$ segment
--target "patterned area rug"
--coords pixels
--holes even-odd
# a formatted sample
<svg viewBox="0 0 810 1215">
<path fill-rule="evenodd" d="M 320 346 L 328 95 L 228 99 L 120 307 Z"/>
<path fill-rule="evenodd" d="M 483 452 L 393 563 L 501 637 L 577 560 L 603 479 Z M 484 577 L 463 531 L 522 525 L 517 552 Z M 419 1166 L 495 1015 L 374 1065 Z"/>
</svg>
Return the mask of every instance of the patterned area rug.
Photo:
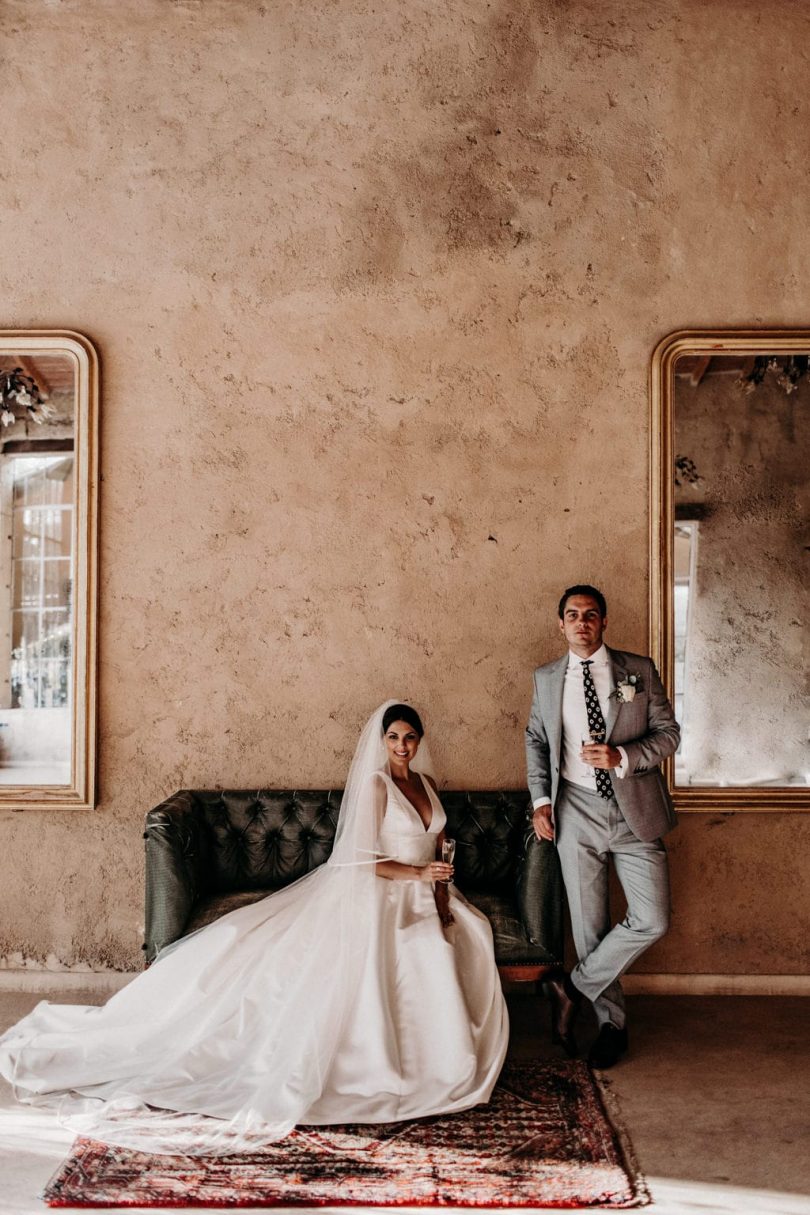
<svg viewBox="0 0 810 1215">
<path fill-rule="evenodd" d="M 346 1205 L 393 1206 L 625 1208 L 645 1202 L 643 1184 L 629 1173 L 615 1130 L 610 1125 L 592 1077 L 583 1063 L 565 1061 L 553 1065 L 519 1064 L 506 1066 L 490 1103 L 464 1113 L 385 1125 L 299 1128 L 281 1142 L 251 1154 L 227 1157 L 156 1156 L 110 1147 L 90 1139 L 77 1138 L 70 1155 L 46 1187 L 42 1197 L 52 1207 L 246 1207 Z"/>
</svg>

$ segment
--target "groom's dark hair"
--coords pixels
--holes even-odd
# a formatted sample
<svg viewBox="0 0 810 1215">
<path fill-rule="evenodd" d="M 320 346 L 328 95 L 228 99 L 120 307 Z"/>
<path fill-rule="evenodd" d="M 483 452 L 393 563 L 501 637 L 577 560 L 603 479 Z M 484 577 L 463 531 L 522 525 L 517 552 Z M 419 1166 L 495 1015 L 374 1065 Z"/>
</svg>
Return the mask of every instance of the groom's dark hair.
<svg viewBox="0 0 810 1215">
<path fill-rule="evenodd" d="M 415 709 L 405 704 L 399 703 L 391 706 L 384 712 L 382 724 L 382 731 L 384 735 L 395 721 L 405 721 L 421 738 L 425 732 L 419 715 Z"/>
<path fill-rule="evenodd" d="M 567 588 L 563 594 L 560 600 L 558 608 L 558 614 L 561 621 L 564 617 L 564 612 L 567 601 L 570 597 L 577 596 L 589 596 L 595 600 L 599 608 L 602 619 L 606 618 L 607 614 L 607 606 L 605 597 L 598 589 L 591 585 L 587 584 L 581 584 Z"/>
</svg>

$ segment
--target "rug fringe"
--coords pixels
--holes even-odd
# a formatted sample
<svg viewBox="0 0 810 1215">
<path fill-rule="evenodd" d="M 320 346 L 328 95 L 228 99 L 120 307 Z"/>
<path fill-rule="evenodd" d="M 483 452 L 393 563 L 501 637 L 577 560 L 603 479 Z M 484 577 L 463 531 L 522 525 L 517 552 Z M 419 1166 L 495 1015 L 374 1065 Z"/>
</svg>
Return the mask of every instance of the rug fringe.
<svg viewBox="0 0 810 1215">
<path fill-rule="evenodd" d="M 605 1116 L 613 1128 L 625 1168 L 636 1193 L 636 1206 L 648 1206 L 654 1201 L 634 1148 L 623 1115 L 619 1098 L 609 1077 L 593 1072 L 592 1077 L 604 1110 Z"/>
</svg>

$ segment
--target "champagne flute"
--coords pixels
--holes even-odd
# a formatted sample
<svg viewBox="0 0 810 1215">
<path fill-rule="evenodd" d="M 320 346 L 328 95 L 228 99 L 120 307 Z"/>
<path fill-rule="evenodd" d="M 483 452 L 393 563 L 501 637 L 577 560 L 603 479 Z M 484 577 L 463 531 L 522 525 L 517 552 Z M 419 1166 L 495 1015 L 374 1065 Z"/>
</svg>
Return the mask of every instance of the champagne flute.
<svg viewBox="0 0 810 1215">
<path fill-rule="evenodd" d="M 442 843 L 441 850 L 441 858 L 443 862 L 452 864 L 454 859 L 456 848 L 456 840 L 451 838 L 445 838 Z M 450 879 L 445 879 L 443 883 L 449 884 Z"/>
<path fill-rule="evenodd" d="M 596 729 L 590 731 L 581 737 L 581 744 L 583 747 L 595 744 L 602 744 L 605 740 L 605 731 Z M 595 776 L 596 768 L 585 763 L 585 769 L 588 774 Z"/>
</svg>

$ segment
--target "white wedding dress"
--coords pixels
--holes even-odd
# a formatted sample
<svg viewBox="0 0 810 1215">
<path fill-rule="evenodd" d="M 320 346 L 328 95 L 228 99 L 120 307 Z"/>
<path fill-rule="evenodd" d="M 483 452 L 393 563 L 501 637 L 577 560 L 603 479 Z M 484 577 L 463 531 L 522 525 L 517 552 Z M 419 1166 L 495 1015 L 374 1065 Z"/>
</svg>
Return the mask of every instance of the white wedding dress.
<svg viewBox="0 0 810 1215">
<path fill-rule="evenodd" d="M 432 860 L 446 818 L 436 791 L 424 780 L 433 811 L 429 828 L 383 769 L 365 783 L 364 805 L 376 805 L 374 848 L 365 849 L 363 830 L 339 832 L 332 861 L 286 889 L 229 914 L 162 951 L 155 963 L 100 1008 L 41 1004 L 0 1039 L 0 1068 L 21 1100 L 59 1105 L 63 1119 L 77 1131 L 112 1143 L 157 1152 L 226 1153 L 253 1148 L 284 1136 L 295 1124 L 379 1123 L 460 1110 L 488 1100 L 508 1047 L 508 1020 L 496 968 L 489 922 L 450 886 L 453 926 L 441 927 L 430 882 L 379 878 L 363 851 L 420 866 Z"/>
<path fill-rule="evenodd" d="M 438 916 L 431 882 L 376 879 L 377 912 L 349 1028 L 322 1096 L 306 1114 L 307 1123 L 386 1122 L 463 1109 L 488 1100 L 503 1064 L 508 1038 L 508 1021 L 493 953 L 491 930 L 487 919 L 451 887 L 451 908 L 455 923 L 444 930 Z M 436 857 L 436 838 L 447 822 L 439 798 L 425 780 L 434 815 L 427 831 L 418 813 L 387 775 L 387 804 L 378 846 L 383 854 L 404 863 L 422 866 Z"/>
</svg>

